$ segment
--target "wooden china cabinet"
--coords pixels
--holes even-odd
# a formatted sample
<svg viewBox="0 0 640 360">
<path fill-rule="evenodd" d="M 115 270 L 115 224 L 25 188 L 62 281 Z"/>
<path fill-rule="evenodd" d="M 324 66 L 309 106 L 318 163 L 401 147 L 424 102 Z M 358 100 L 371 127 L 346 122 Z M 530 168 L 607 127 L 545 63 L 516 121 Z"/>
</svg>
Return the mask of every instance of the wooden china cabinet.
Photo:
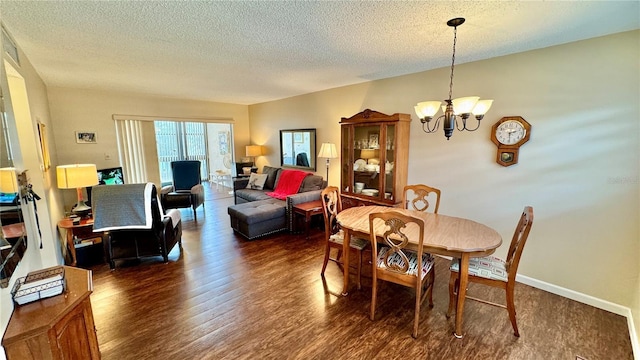
<svg viewBox="0 0 640 360">
<path fill-rule="evenodd" d="M 367 109 L 350 117 L 341 119 L 341 193 L 343 209 L 355 206 L 370 205 L 398 206 L 402 200 L 402 192 L 407 183 L 409 138 L 411 115 L 398 113 L 390 115 Z"/>
</svg>

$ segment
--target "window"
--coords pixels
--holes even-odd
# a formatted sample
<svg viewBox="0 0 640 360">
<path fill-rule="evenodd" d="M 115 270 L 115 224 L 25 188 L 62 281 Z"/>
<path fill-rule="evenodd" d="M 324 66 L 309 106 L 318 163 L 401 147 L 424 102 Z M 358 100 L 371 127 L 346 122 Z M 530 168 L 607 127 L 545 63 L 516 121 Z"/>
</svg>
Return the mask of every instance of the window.
<svg viewBox="0 0 640 360">
<path fill-rule="evenodd" d="M 170 164 L 172 161 L 187 160 L 201 160 L 201 173 L 205 181 L 209 172 L 208 167 L 207 132 L 205 123 L 193 122 L 155 121 L 154 123 L 159 165 L 161 181 L 163 184 L 172 182 L 171 168 Z"/>
</svg>

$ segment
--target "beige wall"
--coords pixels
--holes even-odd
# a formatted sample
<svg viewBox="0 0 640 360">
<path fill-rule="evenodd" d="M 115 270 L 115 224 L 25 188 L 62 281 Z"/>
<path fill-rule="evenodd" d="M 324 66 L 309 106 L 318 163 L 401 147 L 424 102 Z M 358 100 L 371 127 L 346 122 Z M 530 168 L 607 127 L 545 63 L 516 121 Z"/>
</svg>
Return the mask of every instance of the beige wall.
<svg viewBox="0 0 640 360">
<path fill-rule="evenodd" d="M 446 141 L 441 131 L 436 134 L 424 134 L 412 108 L 419 101 L 444 99 L 448 92 L 448 72 L 446 68 L 366 83 L 250 106 L 251 132 L 252 142 L 265 145 L 270 151 L 259 164 L 279 164 L 278 129 L 299 128 L 317 128 L 317 141 L 340 143 L 338 120 L 367 108 L 390 114 L 396 112 L 412 114 L 408 183 L 424 183 L 443 189 L 443 196 L 440 209 L 442 213 L 473 219 L 493 227 L 502 234 L 504 242 L 496 254 L 504 257 L 520 212 L 526 204 L 534 207 L 535 221 L 519 270 L 520 274 L 631 308 L 638 312 L 638 302 L 633 300 L 638 291 L 639 187 L 639 136 L 640 132 L 639 85 L 640 31 L 633 31 L 519 54 L 459 65 L 455 69 L 454 96 L 476 95 L 496 101 L 477 132 L 455 132 L 450 141 Z M 531 140 L 521 148 L 519 164 L 506 168 L 495 163 L 496 147 L 490 140 L 490 127 L 503 116 L 523 116 L 532 125 Z M 330 184 L 339 184 L 339 161 L 331 161 Z M 320 166 L 318 173 L 324 175 L 324 170 Z"/>
<path fill-rule="evenodd" d="M 174 99 L 113 92 L 94 91 L 82 89 L 58 88 L 54 87 L 48 89 L 52 121 L 56 127 L 53 133 L 58 148 L 58 159 L 61 164 L 78 163 L 94 163 L 100 168 L 119 166 L 117 144 L 113 114 L 164 118 L 216 118 L 233 119 L 236 156 L 243 156 L 244 147 L 249 141 L 248 106 L 199 101 Z M 83 130 L 97 132 L 97 144 L 76 144 L 74 132 Z M 67 208 L 74 204 L 75 192 L 70 191 L 64 195 Z M 145 155 L 157 157 L 154 145 L 145 145 L 150 147 Z M 149 181 L 159 183 L 159 174 L 150 173 Z M 145 144 L 155 144 L 155 141 L 146 141 Z"/>
</svg>

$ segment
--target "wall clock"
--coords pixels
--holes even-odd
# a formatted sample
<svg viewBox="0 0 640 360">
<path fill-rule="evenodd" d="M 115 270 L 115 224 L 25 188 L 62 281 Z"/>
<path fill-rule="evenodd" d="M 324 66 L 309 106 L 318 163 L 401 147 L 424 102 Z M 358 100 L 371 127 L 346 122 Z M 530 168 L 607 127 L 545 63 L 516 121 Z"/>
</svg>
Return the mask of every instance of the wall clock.
<svg viewBox="0 0 640 360">
<path fill-rule="evenodd" d="M 499 164 L 506 167 L 516 164 L 518 161 L 519 148 L 530 139 L 531 125 L 520 116 L 514 116 L 510 117 L 504 117 L 492 126 L 491 139 L 498 147 L 496 161 Z"/>
</svg>

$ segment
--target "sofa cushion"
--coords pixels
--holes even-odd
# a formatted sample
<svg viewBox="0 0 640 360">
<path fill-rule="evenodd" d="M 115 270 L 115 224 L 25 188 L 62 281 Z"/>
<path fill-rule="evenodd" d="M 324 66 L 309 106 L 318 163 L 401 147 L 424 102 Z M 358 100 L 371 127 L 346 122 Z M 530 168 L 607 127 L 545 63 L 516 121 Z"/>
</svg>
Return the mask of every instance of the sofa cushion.
<svg viewBox="0 0 640 360">
<path fill-rule="evenodd" d="M 268 200 L 258 201 L 231 206 L 228 209 L 228 214 L 249 225 L 260 223 L 266 221 L 270 221 L 276 218 L 280 218 L 284 219 L 286 203 L 284 201 L 275 199 L 266 199 Z"/>
<path fill-rule="evenodd" d="M 298 192 L 306 192 L 316 190 L 320 190 L 322 189 L 323 181 L 324 181 L 322 176 L 321 176 L 316 175 L 306 176 Z"/>
<path fill-rule="evenodd" d="M 281 168 L 277 168 L 268 166 L 263 166 L 262 172 L 263 174 L 267 174 L 267 178 L 264 185 L 264 189 L 267 190 L 274 190 L 278 179 L 281 172 Z"/>
<path fill-rule="evenodd" d="M 266 195 L 265 191 L 261 190 L 244 189 L 240 189 L 235 191 L 235 196 L 248 202 L 255 201 L 263 200 L 267 199 L 271 199 L 271 197 L 267 195 Z"/>
<path fill-rule="evenodd" d="M 268 174 L 258 174 L 252 173 L 250 176 L 247 186 L 248 189 L 261 190 L 264 188 L 265 180 L 266 182 Z"/>
</svg>

